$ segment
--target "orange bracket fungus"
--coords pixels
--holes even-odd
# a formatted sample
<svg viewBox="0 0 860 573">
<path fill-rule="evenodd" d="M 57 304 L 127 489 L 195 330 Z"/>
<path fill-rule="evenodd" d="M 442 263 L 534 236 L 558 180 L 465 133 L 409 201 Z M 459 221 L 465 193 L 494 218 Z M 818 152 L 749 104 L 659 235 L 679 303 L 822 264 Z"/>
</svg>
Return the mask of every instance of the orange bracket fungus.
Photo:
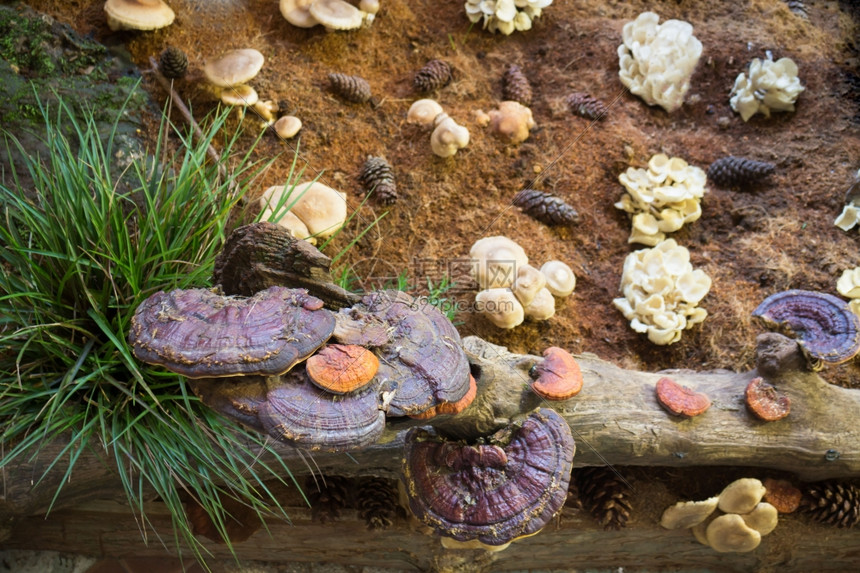
<svg viewBox="0 0 860 573">
<path fill-rule="evenodd" d="M 285 372 L 317 350 L 331 335 L 335 326 L 334 314 L 322 308 L 324 302 L 308 294 L 306 290 L 271 287 L 248 298 L 224 296 L 207 289 L 174 290 L 166 293 L 161 290 L 141 303 L 132 318 L 129 340 L 135 356 L 144 362 L 163 366 L 173 372 L 192 378 L 253 375 L 277 375 Z"/>
<path fill-rule="evenodd" d="M 359 303 L 348 309 L 343 309 L 336 315 L 337 325 L 334 336 L 340 343 L 367 346 L 379 357 L 380 363 L 377 378 L 391 398 L 388 408 L 388 416 L 418 415 L 442 403 L 456 403 L 469 392 L 470 368 L 458 332 L 447 318 L 435 307 L 399 291 L 378 291 L 365 296 Z"/>
<path fill-rule="evenodd" d="M 536 378 L 531 386 L 533 391 L 544 399 L 555 401 L 566 400 L 575 396 L 580 392 L 583 386 L 583 378 L 579 365 L 571 354 L 559 347 L 549 347 L 543 351 L 544 361 L 534 366 L 531 373 Z"/>
<path fill-rule="evenodd" d="M 475 380 L 470 373 L 469 382 L 469 390 L 463 398 L 456 402 L 443 402 L 419 414 L 410 416 L 415 419 L 429 419 L 438 415 L 450 415 L 457 414 L 465 410 L 473 401 L 477 394 L 477 385 Z"/>
<path fill-rule="evenodd" d="M 669 378 L 664 377 L 659 379 L 656 385 L 656 390 L 657 398 L 660 404 L 673 415 L 691 417 L 697 416 L 703 413 L 710 407 L 711 403 L 710 399 L 704 394 L 681 385 Z"/>
<path fill-rule="evenodd" d="M 802 347 L 815 362 L 821 361 L 833 364 L 842 363 L 854 357 L 860 350 L 860 320 L 850 309 L 847 303 L 838 297 L 824 293 L 794 289 L 768 296 L 753 312 L 753 316 L 762 318 L 767 324 L 786 327 L 798 336 Z"/>
<path fill-rule="evenodd" d="M 797 510 L 800 505 L 803 495 L 801 490 L 788 481 L 771 478 L 766 478 L 763 483 L 766 490 L 763 500 L 775 507 L 779 513 L 792 513 Z"/>
<path fill-rule="evenodd" d="M 446 441 L 430 427 L 414 428 L 406 435 L 402 478 L 406 488 L 409 506 L 415 516 L 445 538 L 463 542 L 476 541 L 492 548 L 500 548 L 515 539 L 538 533 L 562 507 L 566 498 L 575 447 L 569 426 L 563 418 L 550 409 L 538 409 L 520 421 L 504 428 L 477 445 Z"/>
<path fill-rule="evenodd" d="M 311 381 L 320 388 L 334 394 L 343 394 L 358 390 L 364 387 L 372 381 L 379 367 L 379 361 L 375 355 L 361 346 L 352 345 L 329 344 L 306 360 L 306 370 Z"/>
<path fill-rule="evenodd" d="M 745 390 L 745 401 L 749 410 L 761 420 L 770 422 L 782 419 L 789 415 L 790 411 L 790 398 L 779 392 L 771 385 L 765 382 L 759 376 L 750 381 Z"/>
</svg>

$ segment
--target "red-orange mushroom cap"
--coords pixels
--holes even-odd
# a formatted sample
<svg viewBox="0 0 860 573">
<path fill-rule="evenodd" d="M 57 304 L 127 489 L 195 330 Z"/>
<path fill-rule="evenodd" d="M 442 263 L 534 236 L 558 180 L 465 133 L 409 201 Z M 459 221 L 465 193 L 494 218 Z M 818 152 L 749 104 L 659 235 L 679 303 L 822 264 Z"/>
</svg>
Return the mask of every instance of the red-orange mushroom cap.
<svg viewBox="0 0 860 573">
<path fill-rule="evenodd" d="M 672 414 L 677 416 L 694 417 L 703 413 L 710 407 L 711 403 L 710 399 L 704 393 L 698 392 L 679 384 L 668 377 L 664 377 L 659 379 L 656 385 L 656 392 L 659 403 L 668 411 Z"/>
<path fill-rule="evenodd" d="M 329 344 L 307 359 L 306 367 L 309 378 L 315 385 L 322 389 L 335 394 L 343 394 L 359 390 L 371 382 L 379 368 L 379 360 L 373 353 L 361 346 L 355 345 Z"/>
<path fill-rule="evenodd" d="M 521 422 L 504 428 L 477 446 L 443 440 L 432 428 L 414 428 L 407 433 L 402 478 L 406 487 L 409 506 L 415 516 L 443 536 L 460 541 L 477 540 L 485 545 L 502 546 L 517 538 L 537 533 L 563 505 L 566 498 L 575 446 L 569 427 L 563 418 L 550 409 L 539 409 L 526 416 Z"/>
<path fill-rule="evenodd" d="M 842 363 L 854 357 L 860 350 L 860 318 L 852 312 L 846 301 L 826 293 L 794 289 L 768 296 L 751 314 L 762 319 L 767 323 L 788 328 L 800 338 L 799 343 L 811 358 L 834 364 Z"/>
<path fill-rule="evenodd" d="M 144 362 L 163 366 L 173 372 L 192 378 L 253 375 L 277 375 L 285 372 L 309 356 L 331 336 L 335 325 L 334 314 L 323 308 L 323 302 L 303 290 L 271 287 L 248 298 L 224 296 L 207 289 L 178 289 L 168 292 L 159 291 L 139 305 L 132 319 L 129 340 L 135 356 Z"/>
<path fill-rule="evenodd" d="M 533 369 L 533 374 L 536 378 L 531 386 L 533 391 L 547 400 L 556 401 L 566 400 L 575 396 L 580 392 L 583 386 L 583 378 L 580 367 L 572 355 L 562 348 L 556 347 L 549 347 L 543 351 L 544 361 L 536 365 Z"/>
<path fill-rule="evenodd" d="M 452 415 L 457 414 L 465 410 L 474 400 L 477 395 L 477 384 L 473 376 L 470 375 L 470 380 L 469 389 L 467 393 L 463 398 L 456 402 L 443 402 L 419 414 L 409 416 L 415 419 L 429 419 L 439 415 Z"/>
</svg>

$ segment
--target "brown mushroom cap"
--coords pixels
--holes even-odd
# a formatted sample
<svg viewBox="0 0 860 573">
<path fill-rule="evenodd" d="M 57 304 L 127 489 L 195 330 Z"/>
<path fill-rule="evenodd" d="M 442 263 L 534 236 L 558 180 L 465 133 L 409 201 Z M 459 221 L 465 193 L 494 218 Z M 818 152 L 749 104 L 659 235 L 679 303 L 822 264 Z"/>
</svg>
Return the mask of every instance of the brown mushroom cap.
<svg viewBox="0 0 860 573">
<path fill-rule="evenodd" d="M 718 552 L 745 552 L 752 551 L 760 544 L 761 536 L 759 532 L 747 526 L 742 517 L 738 514 L 730 513 L 716 518 L 707 527 L 706 534 L 708 545 Z"/>
<path fill-rule="evenodd" d="M 161 28 L 172 24 L 175 18 L 175 13 L 163 0 L 106 0 L 104 7 L 107 17 L 108 24 L 111 30 L 152 30 Z"/>
<path fill-rule="evenodd" d="M 260 413 L 260 419 L 267 432 L 277 439 L 300 448 L 316 451 L 339 452 L 364 448 L 376 442 L 382 434 L 385 426 L 385 414 L 380 408 L 381 403 L 379 385 L 375 383 L 349 394 L 337 395 L 319 389 L 310 380 L 304 367 L 300 366 L 282 376 L 269 378 L 267 400 Z"/>
<path fill-rule="evenodd" d="M 309 378 L 315 385 L 322 389 L 335 394 L 343 394 L 355 391 L 365 387 L 372 381 L 379 367 L 379 361 L 373 353 L 363 347 L 356 345 L 329 344 L 307 359 L 306 367 Z"/>
<path fill-rule="evenodd" d="M 500 546 L 513 540 L 539 531 L 563 505 L 566 498 L 575 447 L 569 427 L 564 419 L 552 410 L 540 409 L 530 414 L 519 424 L 512 424 L 493 435 L 483 444 L 475 446 L 442 440 L 432 428 L 414 428 L 407 433 L 402 478 L 406 487 L 409 505 L 414 515 L 441 535 L 460 541 L 477 540 L 487 545 Z"/>
<path fill-rule="evenodd" d="M 238 49 L 227 52 L 216 58 L 207 59 L 203 68 L 204 74 L 209 82 L 217 87 L 227 87 L 244 84 L 254 78 L 260 71 L 265 61 L 264 57 L 257 49 Z"/>
<path fill-rule="evenodd" d="M 173 372 L 192 378 L 252 375 L 277 375 L 285 372 L 310 355 L 330 337 L 334 329 L 335 319 L 331 312 L 322 308 L 323 302 L 308 294 L 306 290 L 271 287 L 248 298 L 223 296 L 206 289 L 175 290 L 168 292 L 159 291 L 140 304 L 132 318 L 129 340 L 136 357 L 144 362 L 163 366 Z"/>
<path fill-rule="evenodd" d="M 360 303 L 338 313 L 335 337 L 341 343 L 362 345 L 371 349 L 381 359 L 377 377 L 386 392 L 393 393 L 388 409 L 389 416 L 416 415 L 444 402 L 456 403 L 466 395 L 469 389 L 470 368 L 458 332 L 451 323 L 436 307 L 419 301 L 401 291 L 380 291 L 365 296 Z"/>
<path fill-rule="evenodd" d="M 703 393 L 698 392 L 677 383 L 673 380 L 666 377 L 661 377 L 656 384 L 656 390 L 658 402 L 672 414 L 679 416 L 693 417 L 704 413 L 711 405 L 710 399 Z"/>
<path fill-rule="evenodd" d="M 766 323 L 789 328 L 800 338 L 800 344 L 811 358 L 834 364 L 845 362 L 855 356 L 860 350 L 860 318 L 853 313 L 846 302 L 835 296 L 819 292 L 800 290 L 789 290 L 767 297 L 753 312 L 753 316 L 762 318 Z"/>
<path fill-rule="evenodd" d="M 583 378 L 580 367 L 572 355 L 562 348 L 556 347 L 549 347 L 543 351 L 544 361 L 536 365 L 533 370 L 533 374 L 537 377 L 530 387 L 534 392 L 547 400 L 556 401 L 566 400 L 575 396 L 580 392 L 583 386 Z"/>
<path fill-rule="evenodd" d="M 802 494 L 801 490 L 788 481 L 770 478 L 766 478 L 763 483 L 766 489 L 763 500 L 774 506 L 779 513 L 791 513 L 797 510 L 800 505 L 802 498 Z"/>
<path fill-rule="evenodd" d="M 789 415 L 791 402 L 789 397 L 779 392 L 771 385 L 764 382 L 762 378 L 756 376 L 747 386 L 745 390 L 745 401 L 748 408 L 755 416 L 764 421 L 770 422 L 779 420 Z"/>
</svg>

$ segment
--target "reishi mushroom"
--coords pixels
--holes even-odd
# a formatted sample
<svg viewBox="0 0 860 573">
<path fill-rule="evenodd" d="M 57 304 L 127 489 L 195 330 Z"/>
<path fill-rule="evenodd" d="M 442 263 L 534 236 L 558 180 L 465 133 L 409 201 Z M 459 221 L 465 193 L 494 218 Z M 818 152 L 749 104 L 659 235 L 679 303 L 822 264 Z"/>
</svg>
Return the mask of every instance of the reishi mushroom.
<svg viewBox="0 0 860 573">
<path fill-rule="evenodd" d="M 307 358 L 329 338 L 335 328 L 334 314 L 324 308 L 321 300 L 309 295 L 306 290 L 271 287 L 248 298 L 222 296 L 208 289 L 177 289 L 169 292 L 159 291 L 140 304 L 132 318 L 129 339 L 134 354 L 140 361 L 163 366 L 171 371 L 190 378 L 254 375 L 276 375 L 286 372 L 297 363 Z"/>
<path fill-rule="evenodd" d="M 526 416 L 522 421 L 504 428 L 478 445 L 446 441 L 432 428 L 413 428 L 406 435 L 402 476 L 410 508 L 415 516 L 442 536 L 462 542 L 474 540 L 489 546 L 502 546 L 518 538 L 534 534 L 544 527 L 561 508 L 566 498 L 575 446 L 568 423 L 551 409 L 539 409 Z"/>
<path fill-rule="evenodd" d="M 163 0 L 106 0 L 104 7 L 109 28 L 114 31 L 125 30 L 138 30 L 147 31 L 169 26 L 175 20 L 175 13 Z"/>
<path fill-rule="evenodd" d="M 851 311 L 847 303 L 838 297 L 825 293 L 795 289 L 777 293 L 766 298 L 753 312 L 753 316 L 762 318 L 766 323 L 791 329 L 800 339 L 800 344 L 813 360 L 836 364 L 851 360 L 860 350 L 860 318 Z"/>
<path fill-rule="evenodd" d="M 745 402 L 748 408 L 755 416 L 764 421 L 770 422 L 779 420 L 789 415 L 790 411 L 790 398 L 776 390 L 773 386 L 763 381 L 762 377 L 757 377 L 750 381 L 745 390 Z"/>
<path fill-rule="evenodd" d="M 379 367 L 379 360 L 371 351 L 357 345 L 328 344 L 306 360 L 306 369 L 310 380 L 320 388 L 334 394 L 343 394 L 359 390 L 369 384 L 373 379 Z"/>
<path fill-rule="evenodd" d="M 543 352 L 544 360 L 533 367 L 532 374 L 535 378 L 531 386 L 532 390 L 541 397 L 553 401 L 566 400 L 575 396 L 580 392 L 583 386 L 583 378 L 580 367 L 573 356 L 565 350 L 559 347 L 548 347 Z"/>
<path fill-rule="evenodd" d="M 656 384 L 656 391 L 658 402 L 668 411 L 672 414 L 677 416 L 694 417 L 703 413 L 710 407 L 711 403 L 710 399 L 703 393 L 695 391 L 679 384 L 673 380 L 667 377 L 661 377 Z"/>
<path fill-rule="evenodd" d="M 435 406 L 421 413 L 409 417 L 416 419 L 429 419 L 439 415 L 450 415 L 457 414 L 465 410 L 474 400 L 477 395 L 477 384 L 473 376 L 470 375 L 469 389 L 465 395 L 461 399 L 456 402 L 442 402 Z"/>
</svg>

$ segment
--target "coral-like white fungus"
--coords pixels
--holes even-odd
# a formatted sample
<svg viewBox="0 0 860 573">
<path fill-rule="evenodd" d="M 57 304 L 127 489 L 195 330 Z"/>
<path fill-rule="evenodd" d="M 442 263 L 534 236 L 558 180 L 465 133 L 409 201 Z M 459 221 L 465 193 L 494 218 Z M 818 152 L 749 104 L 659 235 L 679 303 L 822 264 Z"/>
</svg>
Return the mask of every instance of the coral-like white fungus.
<svg viewBox="0 0 860 573">
<path fill-rule="evenodd" d="M 794 61 L 788 58 L 781 58 L 774 62 L 769 54 L 766 60 L 754 59 L 750 63 L 748 75 L 741 73 L 736 79 L 730 94 L 730 102 L 732 109 L 739 113 L 745 122 L 756 113 L 761 113 L 770 118 L 770 111 L 794 111 L 794 105 L 800 93 L 805 89 L 800 83 L 798 76 L 798 68 Z"/>
<path fill-rule="evenodd" d="M 468 0 L 464 3 L 468 19 L 473 23 L 483 20 L 483 28 L 493 32 L 499 32 L 508 36 L 515 31 L 525 31 L 531 29 L 533 20 L 540 16 L 543 9 L 552 4 L 552 0 Z"/>
<path fill-rule="evenodd" d="M 620 69 L 619 74 L 622 84 L 650 105 L 660 105 L 669 113 L 681 107 L 690 85 L 690 79 L 702 52 L 702 44 L 693 34 L 693 27 L 687 22 L 676 20 L 668 20 L 659 25 L 659 16 L 652 12 L 644 12 L 623 27 L 622 34 L 623 42 L 618 48 Z"/>
<path fill-rule="evenodd" d="M 849 299 L 849 306 L 854 313 L 860 315 L 860 266 L 853 269 L 845 269 L 837 282 L 837 291 L 843 296 Z"/>
<path fill-rule="evenodd" d="M 614 206 L 633 215 L 632 220 L 632 230 L 628 242 L 654 246 L 666 238 L 666 233 L 677 231 L 686 223 L 696 221 L 701 215 L 700 202 L 704 194 L 707 177 L 703 169 L 688 164 L 685 160 L 677 157 L 670 158 L 664 154 L 656 154 L 649 160 L 648 169 L 635 168 L 631 167 L 619 175 L 619 180 L 628 192 Z"/>
<path fill-rule="evenodd" d="M 710 290 L 711 280 L 705 272 L 698 269 L 694 270 L 689 259 L 689 250 L 668 238 L 653 248 L 638 250 L 628 255 L 625 261 L 620 286 L 624 297 L 613 299 L 613 304 L 625 315 L 634 331 L 648 334 L 648 339 L 655 344 L 662 345 L 672 344 L 680 339 L 683 331 L 704 320 L 707 316 L 707 311 L 697 306 Z"/>
</svg>

